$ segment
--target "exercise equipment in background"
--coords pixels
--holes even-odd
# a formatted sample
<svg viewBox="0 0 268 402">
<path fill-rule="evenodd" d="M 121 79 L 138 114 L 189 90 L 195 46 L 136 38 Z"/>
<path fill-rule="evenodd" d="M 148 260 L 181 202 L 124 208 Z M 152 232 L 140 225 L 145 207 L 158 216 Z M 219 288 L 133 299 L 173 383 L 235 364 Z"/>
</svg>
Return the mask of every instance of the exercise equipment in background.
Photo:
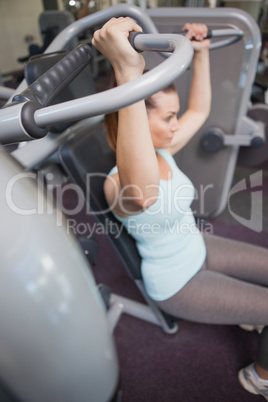
<svg viewBox="0 0 268 402">
<path fill-rule="evenodd" d="M 29 45 L 29 55 L 19 58 L 18 61 L 22 63 L 27 62 L 31 56 L 43 53 L 59 33 L 61 31 L 69 25 L 74 22 L 74 18 L 72 14 L 67 11 L 51 10 L 46 10 L 41 13 L 39 17 L 38 22 L 42 39 L 42 44 L 39 44 L 32 42 Z M 75 37 L 73 43 L 70 43 L 68 49 L 65 50 L 70 50 L 79 43 Z"/>
<path fill-rule="evenodd" d="M 232 184 L 240 146 L 246 146 L 252 148 L 254 142 L 265 144 L 265 128 L 261 121 L 256 121 L 248 115 L 252 87 L 255 77 L 261 46 L 261 37 L 259 27 L 249 14 L 239 9 L 219 8 L 212 9 L 200 8 L 160 8 L 146 11 L 155 24 L 159 32 L 179 32 L 186 21 L 193 22 L 198 21 L 208 25 L 209 29 L 236 29 L 243 32 L 243 38 L 235 43 L 214 50 L 210 52 L 212 90 L 212 106 L 210 115 L 203 126 L 190 142 L 175 157 L 177 164 L 186 175 L 191 178 L 196 190 L 196 198 L 193 202 L 192 207 L 196 217 L 204 219 L 217 217 L 224 211 L 228 203 L 228 195 Z M 184 74 L 175 81 L 180 95 L 181 113 L 186 110 L 191 80 L 191 67 Z M 159 63 L 161 56 L 149 53 L 146 58 L 147 67 L 151 68 Z"/>
</svg>

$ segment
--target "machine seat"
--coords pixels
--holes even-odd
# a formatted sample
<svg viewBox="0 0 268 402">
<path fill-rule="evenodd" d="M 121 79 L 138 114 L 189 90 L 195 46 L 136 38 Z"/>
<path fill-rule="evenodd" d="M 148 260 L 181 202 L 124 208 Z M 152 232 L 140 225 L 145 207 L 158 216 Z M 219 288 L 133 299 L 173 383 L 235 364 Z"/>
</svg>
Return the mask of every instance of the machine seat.
<svg viewBox="0 0 268 402">
<path fill-rule="evenodd" d="M 129 275 L 133 279 L 141 279 L 140 265 L 141 259 L 137 250 L 135 240 L 130 236 L 124 227 L 120 236 L 118 236 L 118 230 L 121 230 L 122 223 L 117 220 L 111 212 L 104 195 L 103 186 L 106 176 L 115 164 L 115 153 L 110 149 L 106 139 L 106 134 L 101 122 L 90 131 L 74 137 L 65 143 L 59 150 L 59 157 L 63 167 L 67 173 L 75 183 L 79 185 L 85 195 L 87 204 L 92 212 L 95 213 L 95 218 L 106 227 L 113 228 L 109 234 L 109 238 L 117 251 Z"/>
</svg>

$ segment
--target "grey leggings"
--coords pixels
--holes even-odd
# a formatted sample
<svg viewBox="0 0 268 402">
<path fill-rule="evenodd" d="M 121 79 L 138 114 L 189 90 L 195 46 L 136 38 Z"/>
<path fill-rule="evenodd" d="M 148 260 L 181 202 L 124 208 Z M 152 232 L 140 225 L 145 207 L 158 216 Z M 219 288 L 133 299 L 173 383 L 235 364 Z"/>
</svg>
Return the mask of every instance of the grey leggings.
<svg viewBox="0 0 268 402">
<path fill-rule="evenodd" d="M 176 317 L 192 321 L 213 324 L 238 324 L 267 325 L 260 338 L 257 362 L 263 368 L 268 370 L 268 249 L 266 249 L 232 240 L 205 234 L 204 237 L 207 249 L 207 258 L 202 268 L 178 293 L 166 300 L 157 302 L 160 308 Z"/>
</svg>

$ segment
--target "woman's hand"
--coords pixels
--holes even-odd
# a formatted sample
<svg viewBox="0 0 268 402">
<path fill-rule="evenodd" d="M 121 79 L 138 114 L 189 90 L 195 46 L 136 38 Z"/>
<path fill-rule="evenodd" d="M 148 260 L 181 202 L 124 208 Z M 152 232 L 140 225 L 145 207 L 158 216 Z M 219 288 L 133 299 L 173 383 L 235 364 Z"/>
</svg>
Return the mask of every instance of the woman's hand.
<svg viewBox="0 0 268 402">
<path fill-rule="evenodd" d="M 189 39 L 192 40 L 192 44 L 195 52 L 199 52 L 203 49 L 208 49 L 210 44 L 210 40 L 206 39 L 205 39 L 208 32 L 208 29 L 206 25 L 197 23 L 192 24 L 188 23 L 186 23 L 183 28 L 184 31 L 188 31 L 187 32 L 185 36 Z"/>
<path fill-rule="evenodd" d="M 141 27 L 134 22 L 130 17 L 121 17 L 119 18 L 113 18 L 106 23 L 101 29 L 96 31 L 93 38 L 92 43 L 111 63 L 113 66 L 118 86 L 119 85 L 132 80 L 142 75 L 145 65 L 144 57 L 133 49 L 128 40 L 129 32 L 133 31 L 138 32 L 142 32 Z"/>
</svg>

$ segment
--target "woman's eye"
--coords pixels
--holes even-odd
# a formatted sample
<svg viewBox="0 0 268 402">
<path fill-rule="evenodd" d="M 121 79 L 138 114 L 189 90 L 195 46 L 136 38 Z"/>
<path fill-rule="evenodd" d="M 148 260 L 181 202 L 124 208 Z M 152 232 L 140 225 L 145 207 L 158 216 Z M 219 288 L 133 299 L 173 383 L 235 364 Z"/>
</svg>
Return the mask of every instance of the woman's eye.
<svg viewBox="0 0 268 402">
<path fill-rule="evenodd" d="M 172 116 L 170 116 L 166 118 L 166 121 L 169 122 L 172 118 Z"/>
</svg>

